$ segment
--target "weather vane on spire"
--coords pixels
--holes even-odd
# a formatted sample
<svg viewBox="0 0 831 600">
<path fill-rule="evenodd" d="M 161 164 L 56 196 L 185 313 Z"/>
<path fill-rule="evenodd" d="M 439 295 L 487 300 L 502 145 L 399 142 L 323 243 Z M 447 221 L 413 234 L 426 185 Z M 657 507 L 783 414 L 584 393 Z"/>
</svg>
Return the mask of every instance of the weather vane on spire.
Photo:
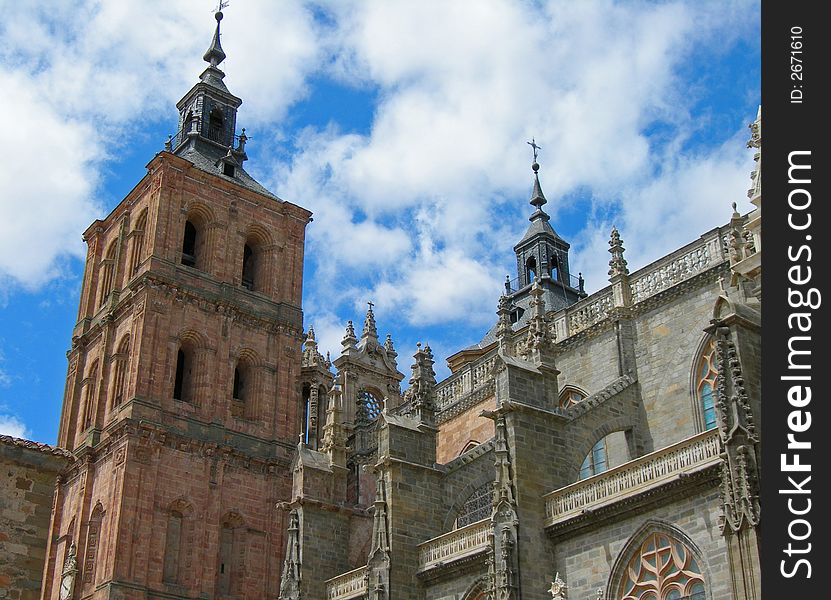
<svg viewBox="0 0 831 600">
<path fill-rule="evenodd" d="M 532 147 L 533 151 L 533 157 L 535 164 L 537 161 L 538 155 L 538 151 L 542 147 L 537 145 L 533 136 L 531 141 L 526 143 Z"/>
<path fill-rule="evenodd" d="M 217 6 L 212 12 L 216 13 L 220 12 L 229 5 L 230 0 L 218 0 L 218 4 Z"/>
</svg>

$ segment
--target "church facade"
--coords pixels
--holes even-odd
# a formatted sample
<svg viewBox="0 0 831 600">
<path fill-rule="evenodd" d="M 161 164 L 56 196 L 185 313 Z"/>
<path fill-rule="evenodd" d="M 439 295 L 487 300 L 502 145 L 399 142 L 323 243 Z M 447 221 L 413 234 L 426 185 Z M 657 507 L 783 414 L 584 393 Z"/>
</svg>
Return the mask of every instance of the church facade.
<svg viewBox="0 0 831 600">
<path fill-rule="evenodd" d="M 379 339 L 371 304 L 359 332 L 347 322 L 340 355 L 333 359 L 319 351 L 313 328 L 304 328 L 301 302 L 305 230 L 312 213 L 267 191 L 246 172 L 245 131 L 235 134 L 240 101 L 223 83 L 220 13 L 200 81 L 178 102 L 179 130 L 147 165 L 148 173 L 118 206 L 84 233 L 88 251 L 77 325 L 73 332 L 58 447 L 72 454 L 56 479 L 41 593 L 43 600 L 89 599 L 268 598 L 285 600 L 674 599 L 759 599 L 759 539 L 761 239 L 761 115 L 750 128 L 757 166 L 749 196 L 756 207 L 649 265 L 630 273 L 622 238 L 614 229 L 609 240 L 609 285 L 589 296 L 569 268 L 569 245 L 551 226 L 536 161 L 533 170 L 530 226 L 515 248 L 518 271 L 496 303 L 496 322 L 479 343 L 449 356 L 450 377 L 437 382 L 431 347 L 418 346 L 404 376 L 392 338 Z"/>
</svg>

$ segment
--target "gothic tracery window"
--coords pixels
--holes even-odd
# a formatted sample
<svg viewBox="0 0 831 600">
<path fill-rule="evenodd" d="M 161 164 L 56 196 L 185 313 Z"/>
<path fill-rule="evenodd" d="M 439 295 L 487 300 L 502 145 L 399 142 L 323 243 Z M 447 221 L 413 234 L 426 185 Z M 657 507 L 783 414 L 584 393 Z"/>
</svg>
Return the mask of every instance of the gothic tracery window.
<svg viewBox="0 0 831 600">
<path fill-rule="evenodd" d="M 376 395 L 367 390 L 361 390 L 358 394 L 358 399 L 359 405 L 365 412 L 367 419 L 371 421 L 378 417 L 383 407 L 383 401 L 375 396 Z"/>
<path fill-rule="evenodd" d="M 586 394 L 575 388 L 570 386 L 566 386 L 561 393 L 559 399 L 560 408 L 569 408 L 583 401 L 587 396 Z"/>
<path fill-rule="evenodd" d="M 678 540 L 663 532 L 657 532 L 648 535 L 625 567 L 625 573 L 617 597 L 623 600 L 705 600 L 706 594 L 702 570 L 688 547 Z"/>
<path fill-rule="evenodd" d="M 714 338 L 711 338 L 706 344 L 698 361 L 696 373 L 696 392 L 701 408 L 705 431 L 716 427 L 716 417 L 715 402 L 718 371 L 717 352 Z"/>
<path fill-rule="evenodd" d="M 474 491 L 465 502 L 460 511 L 456 519 L 455 527 L 460 528 L 488 517 L 491 515 L 493 491 L 491 482 L 481 486 Z"/>
</svg>

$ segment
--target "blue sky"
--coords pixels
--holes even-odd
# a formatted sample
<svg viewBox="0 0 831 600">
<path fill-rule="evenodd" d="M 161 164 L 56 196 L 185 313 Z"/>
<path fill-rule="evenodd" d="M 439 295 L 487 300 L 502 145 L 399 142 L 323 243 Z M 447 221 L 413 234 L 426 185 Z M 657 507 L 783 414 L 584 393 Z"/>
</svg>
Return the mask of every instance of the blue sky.
<svg viewBox="0 0 831 600">
<path fill-rule="evenodd" d="M 501 0 L 284 2 L 234 0 L 224 12 L 222 45 L 229 58 L 222 65 L 229 89 L 244 100 L 237 122 L 250 137 L 248 171 L 280 197 L 314 211 L 316 220 L 308 226 L 304 298 L 305 323 L 314 325 L 323 349 L 337 353 L 347 318 L 361 325 L 367 300 L 373 301 L 381 335 L 392 333 L 404 374 L 417 341 L 429 342 L 438 358 L 439 376 L 448 374 L 442 359 L 479 339 L 493 321 L 504 275 L 515 277 L 512 248 L 527 226 L 531 154 L 525 142 L 534 137 L 540 146 L 541 180 L 555 230 L 572 244 L 571 268 L 584 274 L 589 292 L 607 284 L 607 239 L 613 223 L 621 232 L 633 270 L 729 219 L 731 201 L 746 211 L 752 156 L 744 147 L 760 98 L 759 1 L 579 2 Z M 175 102 L 196 82 L 213 29 L 212 0 L 0 2 L 0 112 L 6 120 L 0 132 L 5 154 L 0 171 L 0 432 L 54 443 L 63 393 L 67 351 L 75 319 L 85 251 L 80 235 L 93 219 L 105 216 L 135 184 L 176 123 Z"/>
</svg>

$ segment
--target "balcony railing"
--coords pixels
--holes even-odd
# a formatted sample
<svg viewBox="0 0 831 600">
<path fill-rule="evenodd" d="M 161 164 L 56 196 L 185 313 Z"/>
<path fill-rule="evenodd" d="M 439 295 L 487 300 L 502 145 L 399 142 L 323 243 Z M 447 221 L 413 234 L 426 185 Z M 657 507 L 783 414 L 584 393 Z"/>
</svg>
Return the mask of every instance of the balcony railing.
<svg viewBox="0 0 831 600">
<path fill-rule="evenodd" d="M 443 410 L 469 394 L 486 386 L 492 379 L 490 372 L 495 362 L 495 355 L 491 355 L 482 361 L 469 364 L 440 383 L 436 390 L 436 406 L 438 410 Z"/>
<path fill-rule="evenodd" d="M 709 430 L 675 444 L 626 463 L 610 470 L 554 491 L 545 496 L 546 526 L 551 526 L 571 519 L 590 509 L 609 505 L 672 481 L 683 473 L 718 463 L 721 446 L 717 430 Z"/>
<path fill-rule="evenodd" d="M 419 571 L 424 571 L 437 566 L 475 555 L 484 550 L 488 547 L 489 535 L 492 530 L 491 519 L 487 518 L 429 540 L 419 545 Z"/>
<path fill-rule="evenodd" d="M 366 593 L 366 576 L 367 567 L 363 566 L 348 572 L 344 573 L 326 581 L 326 600 L 344 600 L 358 598 Z"/>
</svg>

